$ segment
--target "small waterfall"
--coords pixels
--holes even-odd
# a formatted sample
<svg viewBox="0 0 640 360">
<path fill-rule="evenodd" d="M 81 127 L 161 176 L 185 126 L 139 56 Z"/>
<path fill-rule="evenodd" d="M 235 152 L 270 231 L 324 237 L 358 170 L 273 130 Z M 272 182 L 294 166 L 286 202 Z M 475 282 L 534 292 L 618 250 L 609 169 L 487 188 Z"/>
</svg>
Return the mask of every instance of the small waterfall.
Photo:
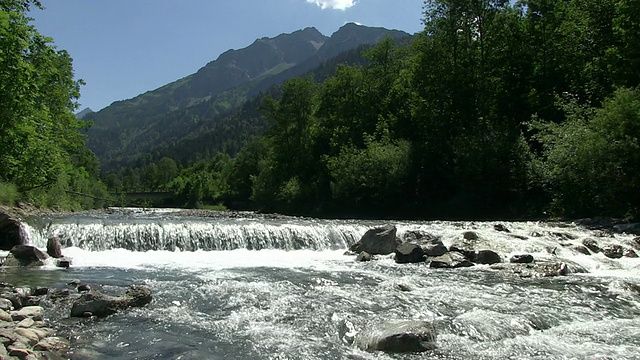
<svg viewBox="0 0 640 360">
<path fill-rule="evenodd" d="M 313 250 L 344 249 L 358 240 L 366 230 L 365 226 L 322 222 L 253 221 L 246 219 L 218 221 L 193 221 L 167 218 L 154 221 L 131 221 L 123 222 L 99 220 L 90 222 L 86 221 L 41 224 L 41 225 L 27 225 L 27 231 L 33 245 L 40 247 L 46 246 L 46 240 L 52 236 L 58 236 L 63 247 L 77 247 L 91 251 L 101 251 L 119 248 L 135 251 L 164 250 L 197 251 L 246 249 L 253 250 L 271 249 L 292 250 L 309 249 Z"/>
</svg>

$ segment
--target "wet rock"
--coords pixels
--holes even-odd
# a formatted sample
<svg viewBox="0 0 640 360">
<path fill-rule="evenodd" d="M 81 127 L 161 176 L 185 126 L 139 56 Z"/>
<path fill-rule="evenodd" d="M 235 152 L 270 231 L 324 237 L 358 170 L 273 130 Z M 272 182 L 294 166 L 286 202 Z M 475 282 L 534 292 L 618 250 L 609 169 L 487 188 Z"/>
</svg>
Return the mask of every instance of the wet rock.
<svg viewBox="0 0 640 360">
<path fill-rule="evenodd" d="M 491 250 L 481 250 L 476 253 L 474 257 L 475 261 L 474 262 L 478 264 L 489 264 L 489 265 L 502 262 L 500 255 L 495 252 Z"/>
<path fill-rule="evenodd" d="M 38 249 L 32 246 L 24 245 L 15 245 L 10 251 L 10 253 L 5 259 L 3 266 L 27 266 L 32 267 L 45 265 L 43 261 L 47 259 L 47 255 Z"/>
<path fill-rule="evenodd" d="M 91 290 L 90 286 L 87 284 L 81 284 L 77 286 L 77 291 L 80 292 L 86 292 Z"/>
<path fill-rule="evenodd" d="M 437 241 L 439 242 L 427 244 L 422 246 L 423 251 L 426 256 L 433 257 L 441 256 L 445 254 L 448 250 L 444 244 L 440 241 Z"/>
<path fill-rule="evenodd" d="M 68 282 L 67 281 L 67 285 L 75 287 L 79 286 L 82 282 L 78 279 L 74 279 L 72 280 Z"/>
<path fill-rule="evenodd" d="M 538 232 L 531 232 L 530 235 L 532 237 L 541 237 L 544 235 Z"/>
<path fill-rule="evenodd" d="M 48 294 L 49 293 L 49 289 L 46 287 L 36 287 L 32 289 L 31 294 L 35 296 L 43 296 Z"/>
<path fill-rule="evenodd" d="M 522 254 L 520 255 L 515 255 L 510 258 L 510 263 L 517 263 L 526 264 L 531 263 L 534 261 L 534 257 L 532 255 L 528 254 Z"/>
<path fill-rule="evenodd" d="M 449 252 L 441 256 L 431 259 L 430 264 L 430 268 L 455 268 L 470 267 L 475 265 L 463 256 L 463 255 L 457 252 Z"/>
<path fill-rule="evenodd" d="M 55 258 L 59 258 L 63 257 L 59 239 L 59 238 L 55 236 L 48 239 L 46 249 L 47 249 L 47 253 L 50 257 Z"/>
<path fill-rule="evenodd" d="M 623 256 L 625 257 L 632 258 L 637 258 L 639 257 L 637 253 L 632 249 L 626 249 Z"/>
<path fill-rule="evenodd" d="M 395 251 L 395 262 L 400 264 L 409 263 L 417 263 L 425 261 L 424 256 L 424 250 L 420 246 L 416 244 L 407 243 L 403 243 L 398 245 Z"/>
<path fill-rule="evenodd" d="M 479 238 L 478 234 L 472 231 L 467 231 L 463 233 L 463 238 L 466 240 L 478 240 Z"/>
<path fill-rule="evenodd" d="M 0 250 L 9 250 L 16 246 L 24 243 L 24 239 L 20 230 L 21 225 L 20 219 L 15 216 L 11 214 L 4 208 L 0 208 Z"/>
<path fill-rule="evenodd" d="M 363 251 L 359 253 L 356 258 L 356 261 L 363 262 L 367 262 L 372 260 L 372 255 L 366 252 L 367 251 Z"/>
<path fill-rule="evenodd" d="M 16 311 L 13 311 L 10 313 L 14 321 L 20 321 L 27 318 L 31 318 L 36 321 L 43 320 L 44 310 L 41 306 L 28 306 Z"/>
<path fill-rule="evenodd" d="M 560 240 L 575 240 L 577 237 L 574 235 L 569 233 L 561 232 L 550 232 L 550 235 L 559 239 Z"/>
<path fill-rule="evenodd" d="M 434 326 L 430 322 L 422 321 L 406 321 L 402 322 L 382 324 L 375 328 L 365 330 L 357 336 L 356 343 L 359 348 L 368 351 L 382 351 L 392 353 L 398 353 L 421 352 L 432 350 L 436 348 L 436 331 Z"/>
<path fill-rule="evenodd" d="M 412 288 L 409 286 L 405 284 L 397 284 L 396 286 L 399 290 L 404 292 L 408 292 L 412 291 Z"/>
<path fill-rule="evenodd" d="M 44 339 L 39 342 L 34 346 L 34 350 L 39 351 L 45 351 L 63 353 L 67 351 L 70 345 L 69 341 L 63 338 L 59 337 L 49 337 Z"/>
<path fill-rule="evenodd" d="M 509 234 L 510 237 L 515 238 L 521 240 L 528 240 L 528 237 L 523 235 L 513 234 Z"/>
<path fill-rule="evenodd" d="M 148 287 L 139 285 L 133 285 L 126 291 L 124 296 L 116 297 L 103 294 L 95 290 L 84 293 L 77 299 L 73 303 L 71 310 L 71 317 L 84 317 L 91 316 L 104 317 L 115 313 L 118 311 L 126 309 L 130 307 L 141 307 L 147 305 L 152 299 L 151 292 Z"/>
<path fill-rule="evenodd" d="M 536 262 L 527 264 L 515 263 L 503 263 L 491 265 L 490 268 L 494 270 L 501 271 L 514 274 L 524 278 L 535 277 L 550 277 L 561 276 L 578 273 L 586 273 L 587 271 L 581 266 L 575 263 L 569 261 L 541 260 L 537 260 Z"/>
<path fill-rule="evenodd" d="M 579 253 L 586 255 L 591 255 L 591 252 L 583 245 L 574 245 L 570 248 L 573 250 Z"/>
<path fill-rule="evenodd" d="M 55 267 L 65 268 L 69 268 L 72 264 L 72 259 L 67 257 L 61 257 L 63 258 L 56 259 L 55 265 L 57 266 Z"/>
<path fill-rule="evenodd" d="M 495 224 L 493 227 L 495 231 L 502 232 L 510 233 L 510 231 L 505 225 L 501 224 Z"/>
<path fill-rule="evenodd" d="M 475 258 L 476 254 L 475 250 L 464 247 L 464 245 L 459 245 L 455 244 L 451 246 L 450 245 L 449 252 L 452 253 L 458 253 L 463 255 L 468 261 L 475 262 Z"/>
<path fill-rule="evenodd" d="M 417 244 L 429 243 L 440 240 L 440 237 L 423 231 L 417 230 L 407 230 L 402 236 L 402 242 L 416 243 Z"/>
<path fill-rule="evenodd" d="M 351 246 L 350 250 L 358 253 L 365 251 L 373 255 L 387 255 L 393 253 L 400 242 L 396 236 L 397 230 L 395 226 L 388 226 L 370 229 L 369 229 L 358 242 Z"/>
<path fill-rule="evenodd" d="M 602 248 L 602 252 L 606 257 L 616 259 L 623 257 L 624 253 L 624 249 L 622 246 L 615 244 L 607 244 Z"/>
<path fill-rule="evenodd" d="M 593 239 L 589 238 L 587 238 L 582 241 L 582 243 L 583 245 L 592 252 L 595 253 L 599 253 L 601 250 L 599 245 L 597 241 Z"/>
<path fill-rule="evenodd" d="M 14 307 L 12 302 L 10 300 L 3 297 L 1 298 L 0 299 L 0 310 L 8 311 L 13 310 Z"/>
</svg>

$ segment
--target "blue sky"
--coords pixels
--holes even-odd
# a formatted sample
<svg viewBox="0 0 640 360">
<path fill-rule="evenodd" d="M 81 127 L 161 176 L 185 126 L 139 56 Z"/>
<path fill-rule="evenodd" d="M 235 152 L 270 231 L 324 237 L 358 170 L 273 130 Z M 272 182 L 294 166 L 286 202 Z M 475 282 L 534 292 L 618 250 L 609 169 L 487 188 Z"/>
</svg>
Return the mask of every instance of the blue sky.
<svg viewBox="0 0 640 360">
<path fill-rule="evenodd" d="M 328 37 L 346 22 L 355 22 L 370 26 L 379 26 L 414 33 L 422 30 L 422 0 L 41 0 L 45 10 L 35 10 L 29 15 L 35 19 L 34 24 L 42 34 L 52 37 L 56 46 L 69 52 L 74 60 L 75 75 L 86 82 L 81 91 L 81 109 L 88 106 L 96 112 L 114 101 L 131 98 L 193 73 L 227 50 L 244 48 L 258 38 L 274 36 L 313 26 Z"/>
</svg>

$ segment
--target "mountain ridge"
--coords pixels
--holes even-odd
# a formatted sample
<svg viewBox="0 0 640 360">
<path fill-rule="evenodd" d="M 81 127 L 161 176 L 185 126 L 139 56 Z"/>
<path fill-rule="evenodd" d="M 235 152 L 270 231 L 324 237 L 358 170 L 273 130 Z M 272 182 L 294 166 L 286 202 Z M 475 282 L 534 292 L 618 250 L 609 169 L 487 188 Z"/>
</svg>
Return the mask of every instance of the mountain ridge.
<svg viewBox="0 0 640 360">
<path fill-rule="evenodd" d="M 168 142 L 176 141 L 201 127 L 201 123 L 213 121 L 223 115 L 228 114 L 251 98 L 290 78 L 303 75 L 336 55 L 363 45 L 371 45 L 388 36 L 397 39 L 411 36 L 403 31 L 367 27 L 350 23 L 343 26 L 328 37 L 311 27 L 280 35 L 256 39 L 251 45 L 241 49 L 226 51 L 192 74 L 130 99 L 118 101 L 90 116 L 94 126 L 89 130 L 88 144 L 100 160 L 104 170 L 110 170 L 129 157 L 150 151 Z"/>
</svg>

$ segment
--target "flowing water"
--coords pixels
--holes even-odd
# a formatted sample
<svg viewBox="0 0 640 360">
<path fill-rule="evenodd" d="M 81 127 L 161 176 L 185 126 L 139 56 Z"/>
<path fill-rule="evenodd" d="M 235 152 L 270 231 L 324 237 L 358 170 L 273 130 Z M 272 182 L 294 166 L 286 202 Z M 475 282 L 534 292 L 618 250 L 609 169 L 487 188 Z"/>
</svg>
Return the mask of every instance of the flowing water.
<svg viewBox="0 0 640 360">
<path fill-rule="evenodd" d="M 592 231 L 571 223 L 502 222 L 512 233 L 498 232 L 490 222 L 389 222 L 271 218 L 251 216 L 217 217 L 183 216 L 173 211 L 133 211 L 96 215 L 71 215 L 29 219 L 26 229 L 34 246 L 45 247 L 47 237 L 59 236 L 65 255 L 73 258 L 73 265 L 68 271 L 51 265 L 39 270 L 3 271 L 8 281 L 40 282 L 44 285 L 63 287 L 69 280 L 78 279 L 109 294 L 122 294 L 131 283 L 145 283 L 152 289 L 154 300 L 148 307 L 128 310 L 101 320 L 66 319 L 66 308 L 48 312 L 59 329 L 73 338 L 72 359 L 640 359 L 640 260 L 631 258 L 609 259 L 600 253 L 589 256 L 578 253 L 569 246 L 591 237 L 601 244 L 613 243 L 632 248 L 633 236 Z M 521 277 L 481 265 L 462 269 L 430 269 L 427 264 L 396 264 L 389 255 L 363 264 L 344 254 L 346 248 L 360 238 L 368 228 L 385 224 L 396 225 L 400 238 L 409 231 L 420 231 L 440 236 L 446 246 L 461 240 L 463 232 L 473 230 L 480 236 L 476 247 L 498 251 L 506 262 L 512 254 L 531 253 L 538 259 L 557 259 L 582 265 L 589 273 L 555 277 Z M 361 351 L 352 342 L 364 330 L 395 320 L 425 320 L 433 322 L 438 333 L 436 350 L 420 354 L 391 354 Z"/>
</svg>

